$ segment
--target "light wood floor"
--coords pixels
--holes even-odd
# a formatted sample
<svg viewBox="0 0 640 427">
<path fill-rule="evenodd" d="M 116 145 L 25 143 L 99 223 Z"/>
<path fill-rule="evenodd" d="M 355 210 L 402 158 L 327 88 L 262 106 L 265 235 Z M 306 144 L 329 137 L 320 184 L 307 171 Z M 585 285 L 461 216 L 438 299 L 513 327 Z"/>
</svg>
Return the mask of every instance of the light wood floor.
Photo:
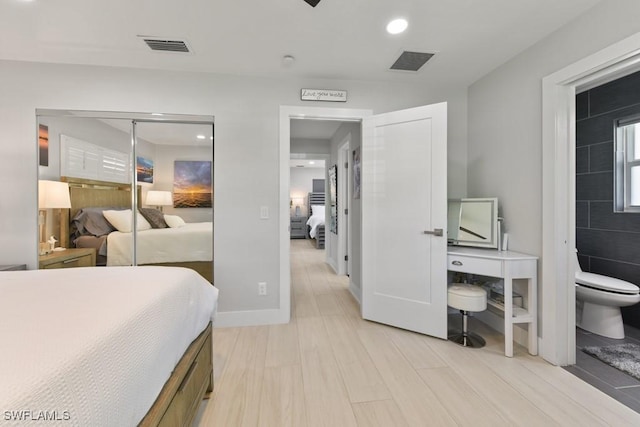
<svg viewBox="0 0 640 427">
<path fill-rule="evenodd" d="M 562 369 L 528 355 L 522 347 L 516 347 L 516 356 L 511 359 L 503 356 L 503 336 L 478 323 L 470 325 L 487 340 L 487 347 L 480 349 L 462 348 L 453 343 L 362 320 L 359 313 L 359 307 L 349 292 L 346 278 L 336 276 L 324 262 L 324 251 L 315 250 L 307 240 L 292 240 L 292 321 L 284 325 L 213 329 L 215 389 L 211 399 L 203 404 L 195 424 L 201 426 L 443 426 L 450 425 L 473 426 L 547 426 L 640 425 L 640 415 Z"/>
</svg>

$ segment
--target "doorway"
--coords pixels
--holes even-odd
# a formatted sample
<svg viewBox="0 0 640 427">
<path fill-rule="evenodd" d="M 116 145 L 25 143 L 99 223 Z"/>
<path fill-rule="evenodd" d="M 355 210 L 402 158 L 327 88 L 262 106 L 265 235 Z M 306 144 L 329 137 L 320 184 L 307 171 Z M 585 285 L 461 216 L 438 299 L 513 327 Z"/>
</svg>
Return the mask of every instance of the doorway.
<svg viewBox="0 0 640 427">
<path fill-rule="evenodd" d="M 291 119 L 331 120 L 350 122 L 359 122 L 373 113 L 369 110 L 292 106 L 280 106 L 280 171 L 279 222 L 280 236 L 279 240 L 280 260 L 280 303 L 276 319 L 272 319 L 274 323 L 288 323 L 291 316 L 291 294 L 290 259 L 291 251 L 289 235 L 290 217 L 290 173 L 289 162 L 291 155 Z M 359 301 L 361 295 L 357 291 L 354 295 Z M 354 293 L 351 284 L 349 289 Z"/>
<path fill-rule="evenodd" d="M 548 289 L 542 294 L 542 320 L 543 332 L 541 354 L 546 361 L 562 366 L 576 363 L 576 322 L 574 278 L 575 264 L 574 258 L 575 238 L 575 171 L 575 99 L 576 91 L 588 87 L 593 87 L 637 69 L 640 59 L 640 32 L 562 69 L 543 79 L 543 122 L 542 131 L 543 153 L 543 220 L 542 281 Z"/>
</svg>

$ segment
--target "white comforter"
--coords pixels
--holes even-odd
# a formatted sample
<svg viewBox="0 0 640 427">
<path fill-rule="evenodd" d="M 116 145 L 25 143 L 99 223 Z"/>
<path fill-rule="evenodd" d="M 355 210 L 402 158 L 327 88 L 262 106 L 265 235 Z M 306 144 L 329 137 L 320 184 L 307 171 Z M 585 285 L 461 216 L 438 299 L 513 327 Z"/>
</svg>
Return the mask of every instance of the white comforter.
<svg viewBox="0 0 640 427">
<path fill-rule="evenodd" d="M 181 268 L 149 267 L 80 268 L 32 271 L 3 272 L 0 278 L 0 403 L 2 425 L 126 426 L 135 426 L 148 411 L 175 366 L 189 345 L 207 325 L 215 313 L 218 290 L 192 270 Z M 45 416 L 58 422 L 42 421 Z"/>
<path fill-rule="evenodd" d="M 200 223 L 187 223 L 184 227 L 143 230 L 137 232 L 137 265 L 173 262 L 206 261 L 212 261 L 213 257 L 212 222 L 204 222 Z M 131 255 L 131 242 L 132 234 L 115 231 L 107 236 L 107 266 L 123 266 L 132 264 Z"/>
<path fill-rule="evenodd" d="M 308 220 L 306 224 L 311 227 L 310 228 L 310 234 L 309 234 L 311 238 L 315 238 L 317 234 L 317 230 L 318 226 L 326 224 L 325 223 L 325 219 L 324 215 L 312 215 Z"/>
</svg>

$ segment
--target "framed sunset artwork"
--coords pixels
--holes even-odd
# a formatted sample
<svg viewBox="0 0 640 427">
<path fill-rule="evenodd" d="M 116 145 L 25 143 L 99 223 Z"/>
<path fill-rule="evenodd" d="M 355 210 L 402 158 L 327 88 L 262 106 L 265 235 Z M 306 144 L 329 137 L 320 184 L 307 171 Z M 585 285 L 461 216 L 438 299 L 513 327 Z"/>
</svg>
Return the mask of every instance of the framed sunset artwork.
<svg viewBox="0 0 640 427">
<path fill-rule="evenodd" d="M 173 199 L 174 208 L 212 208 L 212 161 L 174 161 L 174 168 Z"/>
</svg>

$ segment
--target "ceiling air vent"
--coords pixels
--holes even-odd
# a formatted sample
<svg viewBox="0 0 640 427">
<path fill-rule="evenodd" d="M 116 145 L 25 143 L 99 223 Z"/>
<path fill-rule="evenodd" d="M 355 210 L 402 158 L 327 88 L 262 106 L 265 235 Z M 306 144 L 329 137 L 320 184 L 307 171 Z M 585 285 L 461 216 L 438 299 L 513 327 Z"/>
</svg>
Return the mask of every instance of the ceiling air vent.
<svg viewBox="0 0 640 427">
<path fill-rule="evenodd" d="M 189 53 L 190 51 L 185 41 L 179 40 L 156 39 L 144 38 L 144 42 L 149 46 L 149 48 L 155 51 L 181 52 L 185 53 Z"/>
<path fill-rule="evenodd" d="M 404 51 L 398 58 L 395 62 L 390 69 L 394 70 L 413 71 L 417 71 L 430 59 L 435 55 L 431 53 L 412 52 L 408 51 Z"/>
</svg>

